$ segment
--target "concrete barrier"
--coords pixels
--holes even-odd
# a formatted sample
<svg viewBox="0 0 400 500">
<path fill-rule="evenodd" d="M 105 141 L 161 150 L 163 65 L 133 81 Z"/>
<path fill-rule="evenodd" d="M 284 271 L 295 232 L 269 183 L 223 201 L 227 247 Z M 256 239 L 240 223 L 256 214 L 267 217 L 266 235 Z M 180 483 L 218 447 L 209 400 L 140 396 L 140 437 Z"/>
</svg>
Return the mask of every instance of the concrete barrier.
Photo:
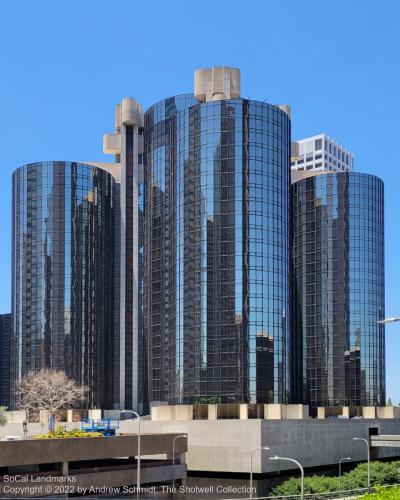
<svg viewBox="0 0 400 500">
<path fill-rule="evenodd" d="M 388 418 L 400 418 L 400 408 L 398 407 L 390 407 L 386 406 L 388 407 L 379 407 L 375 410 L 377 410 L 377 418 L 387 419 Z"/>
<path fill-rule="evenodd" d="M 7 412 L 7 422 L 11 424 L 22 424 L 26 419 L 27 421 L 27 412 L 24 410 L 20 410 L 16 411 L 11 411 Z"/>
<path fill-rule="evenodd" d="M 375 419 L 376 417 L 376 407 L 370 406 L 364 406 L 366 407 L 362 407 L 362 417 L 365 419 Z"/>
</svg>

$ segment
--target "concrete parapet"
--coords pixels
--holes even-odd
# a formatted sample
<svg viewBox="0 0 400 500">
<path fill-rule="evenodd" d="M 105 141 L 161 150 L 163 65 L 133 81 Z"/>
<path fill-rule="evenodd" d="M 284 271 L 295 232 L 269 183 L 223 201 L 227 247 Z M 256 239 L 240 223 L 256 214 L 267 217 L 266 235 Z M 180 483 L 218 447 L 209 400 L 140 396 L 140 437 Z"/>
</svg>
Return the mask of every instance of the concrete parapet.
<svg viewBox="0 0 400 500">
<path fill-rule="evenodd" d="M 283 415 L 282 408 L 283 404 L 265 404 L 264 407 L 264 418 L 270 420 L 281 420 Z"/>
<path fill-rule="evenodd" d="M 10 424 L 16 424 L 20 423 L 22 424 L 26 419 L 27 421 L 27 412 L 24 410 L 20 410 L 16 411 L 11 411 L 7 412 L 7 422 Z"/>
<path fill-rule="evenodd" d="M 193 405 L 177 405 L 173 407 L 173 419 L 176 420 L 192 420 L 193 418 Z"/>
<path fill-rule="evenodd" d="M 284 409 L 284 416 L 282 416 L 286 419 L 308 419 L 309 417 L 309 408 L 307 405 L 297 404 L 290 404 L 288 405 L 283 405 Z"/>
<path fill-rule="evenodd" d="M 282 404 L 265 404 L 264 407 L 264 418 L 270 420 L 293 419 L 309 419 L 309 410 L 307 405 L 295 404 L 286 405 Z"/>
<path fill-rule="evenodd" d="M 102 410 L 100 409 L 89 409 L 88 412 L 88 418 L 91 419 L 101 419 L 102 417 Z"/>
<path fill-rule="evenodd" d="M 364 406 L 366 407 L 362 407 L 362 417 L 366 419 L 375 419 L 376 417 L 376 407 L 370 406 Z"/>
<path fill-rule="evenodd" d="M 400 407 L 391 407 L 385 406 L 387 407 L 379 407 L 375 410 L 377 410 L 377 418 L 381 418 L 385 419 L 390 418 L 400 418 Z"/>
<path fill-rule="evenodd" d="M 208 420 L 217 420 L 217 405 L 215 404 L 209 404 L 208 407 Z"/>
<path fill-rule="evenodd" d="M 240 404 L 239 407 L 239 418 L 242 420 L 247 420 L 248 418 L 248 405 L 246 404 Z"/>
<path fill-rule="evenodd" d="M 173 415 L 174 417 L 174 407 L 172 406 L 155 406 L 151 408 L 151 420 L 154 421 L 163 421 L 174 420 Z"/>
</svg>

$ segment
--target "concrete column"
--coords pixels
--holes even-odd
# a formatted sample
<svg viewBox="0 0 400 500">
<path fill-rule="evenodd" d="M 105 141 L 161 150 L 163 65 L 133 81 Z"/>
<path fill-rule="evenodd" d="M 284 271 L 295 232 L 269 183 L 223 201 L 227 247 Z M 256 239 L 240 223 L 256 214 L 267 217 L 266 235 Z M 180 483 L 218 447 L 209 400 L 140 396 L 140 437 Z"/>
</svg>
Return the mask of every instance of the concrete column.
<svg viewBox="0 0 400 500">
<path fill-rule="evenodd" d="M 240 404 L 239 407 L 239 418 L 242 420 L 247 420 L 248 418 L 248 405 L 246 404 Z"/>
<path fill-rule="evenodd" d="M 69 473 L 69 466 L 68 462 L 61 462 L 61 473 L 63 476 L 67 476 Z"/>
<path fill-rule="evenodd" d="M 102 417 L 102 411 L 98 409 L 89 409 L 88 412 L 88 418 L 91 419 L 101 419 Z"/>
<path fill-rule="evenodd" d="M 342 416 L 348 418 L 350 418 L 350 408 L 348 407 L 343 407 L 342 410 Z"/>
<path fill-rule="evenodd" d="M 362 417 L 366 419 L 375 419 L 376 417 L 376 408 L 372 406 L 365 406 L 367 407 L 362 407 Z"/>
<path fill-rule="evenodd" d="M 264 407 L 264 417 L 265 419 L 274 420 L 281 420 L 282 418 L 282 404 L 265 404 Z"/>
<path fill-rule="evenodd" d="M 208 407 L 208 420 L 217 420 L 217 405 L 215 404 L 209 404 Z"/>
</svg>

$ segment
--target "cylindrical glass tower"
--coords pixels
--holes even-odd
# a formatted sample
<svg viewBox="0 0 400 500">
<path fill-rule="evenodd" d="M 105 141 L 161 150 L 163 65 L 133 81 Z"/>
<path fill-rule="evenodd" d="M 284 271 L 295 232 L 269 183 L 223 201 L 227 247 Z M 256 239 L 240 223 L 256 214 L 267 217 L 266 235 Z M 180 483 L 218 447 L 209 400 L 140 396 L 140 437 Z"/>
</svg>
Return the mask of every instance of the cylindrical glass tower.
<svg viewBox="0 0 400 500">
<path fill-rule="evenodd" d="M 375 176 L 352 172 L 318 175 L 295 182 L 292 186 L 293 212 L 293 279 L 295 303 L 294 358 L 294 372 L 296 376 L 296 398 L 314 409 L 319 406 L 364 406 L 385 404 L 385 359 L 384 326 L 376 322 L 384 318 L 384 191 L 383 182 Z"/>
<path fill-rule="evenodd" d="M 18 168 L 13 175 L 13 238 L 12 267 L 12 383 L 21 378 L 29 371 L 37 371 L 43 368 L 63 370 L 73 379 L 89 386 L 88 401 L 89 407 L 111 408 L 112 312 L 113 289 L 112 262 L 113 237 L 112 228 L 113 202 L 113 177 L 99 168 L 81 163 L 56 161 L 29 164 Z"/>
<path fill-rule="evenodd" d="M 239 98 L 199 103 L 192 95 L 183 95 L 164 100 L 149 108 L 145 115 L 146 166 L 145 173 L 145 325 L 149 354 L 149 399 L 151 403 L 188 404 L 199 402 L 242 403 L 287 403 L 290 398 L 289 360 L 290 356 L 289 271 L 290 117 L 277 106 Z"/>
</svg>

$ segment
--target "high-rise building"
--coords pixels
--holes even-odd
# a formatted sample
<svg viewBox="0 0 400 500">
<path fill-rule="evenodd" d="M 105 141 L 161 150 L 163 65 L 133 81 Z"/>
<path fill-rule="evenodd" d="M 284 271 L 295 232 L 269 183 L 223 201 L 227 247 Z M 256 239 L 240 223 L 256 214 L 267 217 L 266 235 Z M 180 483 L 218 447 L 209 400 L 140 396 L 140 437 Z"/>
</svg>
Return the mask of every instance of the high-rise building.
<svg viewBox="0 0 400 500">
<path fill-rule="evenodd" d="M 293 281 L 294 322 L 293 339 L 294 343 L 293 372 L 295 384 L 295 400 L 309 405 L 315 413 L 317 406 L 377 406 L 385 404 L 385 348 L 384 325 L 378 323 L 384 316 L 384 195 L 383 182 L 375 176 L 353 172 L 322 172 L 299 180 L 292 185 L 293 225 Z"/>
<path fill-rule="evenodd" d="M 53 161 L 29 164 L 18 168 L 13 175 L 13 201 L 12 308 L 11 377 L 13 383 L 29 371 L 37 371 L 43 368 L 63 370 L 72 378 L 90 388 L 87 398 L 88 407 L 110 408 L 111 404 L 112 384 L 112 355 L 113 319 L 112 315 L 113 277 L 113 177 L 104 170 L 90 165 L 74 162 Z"/>
<path fill-rule="evenodd" d="M 241 98 L 239 70 L 231 68 L 214 68 L 195 72 L 195 93 L 168 98 L 151 106 L 145 113 L 144 124 L 145 148 L 145 331 L 148 344 L 149 401 L 153 403 L 184 404 L 210 400 L 226 403 L 285 403 L 291 399 L 290 373 L 289 238 L 290 203 L 290 123 L 289 108 Z"/>
<path fill-rule="evenodd" d="M 11 327 L 11 314 L 0 314 L 0 406 L 10 407 L 10 349 Z"/>
<path fill-rule="evenodd" d="M 292 142 L 292 151 L 291 166 L 292 170 L 319 172 L 320 171 L 347 172 L 354 170 L 354 155 L 346 149 L 341 146 L 325 134 L 321 134 Z"/>
</svg>

